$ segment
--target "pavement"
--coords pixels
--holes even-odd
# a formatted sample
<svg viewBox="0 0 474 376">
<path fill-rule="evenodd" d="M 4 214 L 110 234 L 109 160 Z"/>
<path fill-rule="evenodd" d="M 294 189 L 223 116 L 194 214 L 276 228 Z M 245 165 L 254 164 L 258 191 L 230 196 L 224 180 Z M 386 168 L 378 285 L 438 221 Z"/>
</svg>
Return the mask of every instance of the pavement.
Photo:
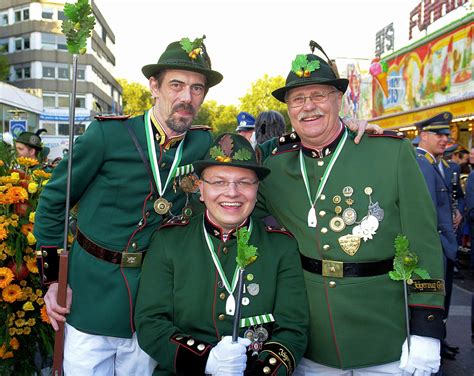
<svg viewBox="0 0 474 376">
<path fill-rule="evenodd" d="M 451 345 L 459 346 L 460 350 L 456 357 L 456 360 L 443 360 L 441 371 L 436 375 L 441 376 L 474 376 L 474 348 L 473 335 L 474 325 L 471 317 L 474 303 L 474 268 L 469 268 L 469 252 L 460 252 L 458 271 L 455 276 L 449 318 L 447 322 L 447 342 Z"/>
</svg>

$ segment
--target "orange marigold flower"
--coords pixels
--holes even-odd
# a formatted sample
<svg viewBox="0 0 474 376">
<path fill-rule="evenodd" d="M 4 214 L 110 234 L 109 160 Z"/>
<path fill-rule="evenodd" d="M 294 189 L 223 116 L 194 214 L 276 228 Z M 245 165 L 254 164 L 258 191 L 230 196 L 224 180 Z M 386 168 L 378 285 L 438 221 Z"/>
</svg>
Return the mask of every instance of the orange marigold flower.
<svg viewBox="0 0 474 376">
<path fill-rule="evenodd" d="M 7 198 L 7 199 L 11 201 L 11 203 L 16 203 L 23 202 L 28 199 L 28 192 L 22 187 L 14 186 L 9 189 L 6 194 Z"/>
<path fill-rule="evenodd" d="M 49 316 L 48 315 L 46 309 L 46 305 L 43 305 L 40 311 L 41 319 L 44 322 L 50 324 Z"/>
<path fill-rule="evenodd" d="M 13 358 L 13 356 L 14 356 L 12 351 L 10 351 L 6 352 L 3 356 L 2 359 L 6 359 Z"/>
<path fill-rule="evenodd" d="M 34 258 L 32 258 L 26 261 L 26 263 L 27 269 L 32 273 L 39 273 L 36 261 Z"/>
<path fill-rule="evenodd" d="M 13 273 L 9 268 L 5 267 L 1 267 L 0 270 L 0 288 L 3 289 L 7 287 L 11 282 L 14 278 L 14 274 Z"/>
<path fill-rule="evenodd" d="M 0 225 L 0 240 L 5 240 L 8 236 L 8 230 L 2 225 Z"/>
<path fill-rule="evenodd" d="M 21 233 L 25 235 L 26 237 L 28 234 L 28 232 L 32 232 L 33 230 L 33 226 L 35 226 L 31 223 L 27 223 L 29 224 L 23 224 L 21 227 Z"/>
<path fill-rule="evenodd" d="M 14 350 L 18 350 L 18 349 L 20 346 L 20 344 L 17 338 L 13 337 L 12 339 L 11 337 L 10 343 L 10 347 Z"/>
<path fill-rule="evenodd" d="M 5 302 L 12 303 L 14 302 L 22 297 L 22 292 L 20 286 L 19 286 L 15 284 L 11 284 L 4 288 L 2 292 L 2 296 Z"/>
<path fill-rule="evenodd" d="M 30 167 L 35 166 L 39 164 L 39 161 L 35 159 L 26 157 L 18 157 L 17 159 L 17 163 L 20 165 L 27 167 Z"/>
<path fill-rule="evenodd" d="M 0 166 L 4 166 L 5 164 L 3 160 L 0 160 Z"/>
<path fill-rule="evenodd" d="M 43 170 L 38 169 L 38 170 L 33 171 L 33 176 L 40 178 L 49 179 L 51 177 L 51 173 L 49 173 Z"/>
<path fill-rule="evenodd" d="M 0 348 L 0 358 L 4 358 L 3 357 L 6 351 L 6 345 L 4 342 Z"/>
</svg>

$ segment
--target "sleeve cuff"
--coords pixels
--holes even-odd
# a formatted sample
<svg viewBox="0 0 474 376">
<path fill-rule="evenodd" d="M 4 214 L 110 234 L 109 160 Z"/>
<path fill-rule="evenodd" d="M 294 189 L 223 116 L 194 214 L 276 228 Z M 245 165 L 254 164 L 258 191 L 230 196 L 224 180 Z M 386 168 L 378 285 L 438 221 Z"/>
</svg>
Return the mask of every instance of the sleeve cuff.
<svg viewBox="0 0 474 376">
<path fill-rule="evenodd" d="M 269 375 L 275 375 L 279 374 L 290 375 L 293 373 L 296 366 L 294 356 L 286 347 L 279 343 L 275 342 L 270 342 L 264 344 L 257 360 L 253 362 L 249 368 L 245 373 L 246 376 Z"/>
<path fill-rule="evenodd" d="M 170 338 L 170 341 L 178 345 L 175 357 L 175 371 L 177 376 L 204 374 L 206 365 L 209 355 L 209 353 L 212 347 L 211 344 L 201 341 L 190 336 L 179 335 L 175 335 Z"/>
<path fill-rule="evenodd" d="M 57 246 L 41 246 L 40 250 L 36 250 L 36 258 L 37 262 L 38 270 L 40 274 L 42 285 L 49 285 L 58 281 L 59 269 L 59 254 Z"/>
<path fill-rule="evenodd" d="M 444 323 L 445 312 L 442 308 L 410 306 L 410 330 L 412 335 L 422 336 L 435 338 L 441 340 L 445 337 L 445 321 Z"/>
</svg>

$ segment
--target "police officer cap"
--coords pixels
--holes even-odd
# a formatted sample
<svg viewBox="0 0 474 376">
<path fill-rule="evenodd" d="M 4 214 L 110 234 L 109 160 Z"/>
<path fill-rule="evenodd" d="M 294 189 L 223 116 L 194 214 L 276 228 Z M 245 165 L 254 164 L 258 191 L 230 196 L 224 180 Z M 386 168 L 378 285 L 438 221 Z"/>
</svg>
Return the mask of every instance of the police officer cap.
<svg viewBox="0 0 474 376">
<path fill-rule="evenodd" d="M 450 133 L 450 124 L 452 120 L 453 116 L 450 112 L 443 112 L 432 117 L 428 119 L 415 123 L 415 124 L 419 129 L 421 131 L 428 131 L 433 132 L 438 134 L 442 134 L 449 135 Z"/>
<path fill-rule="evenodd" d="M 238 126 L 235 131 L 246 131 L 253 130 L 255 127 L 255 118 L 250 114 L 246 112 L 240 112 L 237 116 L 237 120 Z"/>
</svg>

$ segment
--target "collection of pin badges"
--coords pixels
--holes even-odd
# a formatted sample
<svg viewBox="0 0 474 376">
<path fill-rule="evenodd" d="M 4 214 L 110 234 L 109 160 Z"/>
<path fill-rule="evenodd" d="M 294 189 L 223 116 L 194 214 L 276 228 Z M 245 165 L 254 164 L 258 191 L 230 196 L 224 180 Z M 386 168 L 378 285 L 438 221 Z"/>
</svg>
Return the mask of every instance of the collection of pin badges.
<svg viewBox="0 0 474 376">
<path fill-rule="evenodd" d="M 384 211 L 380 206 L 378 202 L 373 202 L 372 197 L 373 189 L 365 186 L 364 193 L 368 198 L 368 209 L 361 219 L 360 216 L 353 207 L 355 202 L 353 197 L 354 193 L 354 188 L 347 186 L 342 189 L 342 195 L 335 195 L 332 200 L 333 204 L 335 205 L 334 210 L 335 216 L 330 219 L 329 224 L 329 228 L 334 232 L 338 233 L 342 232 L 349 226 L 353 226 L 350 234 L 343 235 L 337 239 L 343 251 L 351 256 L 355 255 L 359 248 L 362 240 L 366 241 L 372 239 L 384 217 Z"/>
</svg>

